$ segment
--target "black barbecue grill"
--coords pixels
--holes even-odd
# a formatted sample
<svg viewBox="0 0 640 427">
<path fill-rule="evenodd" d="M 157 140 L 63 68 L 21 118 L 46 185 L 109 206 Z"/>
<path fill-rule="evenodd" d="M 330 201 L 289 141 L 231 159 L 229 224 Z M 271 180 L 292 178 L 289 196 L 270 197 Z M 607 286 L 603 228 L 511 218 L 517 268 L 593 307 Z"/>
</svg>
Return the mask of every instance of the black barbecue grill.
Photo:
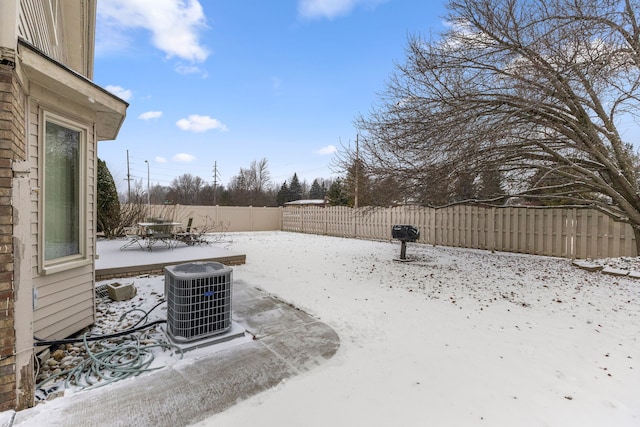
<svg viewBox="0 0 640 427">
<path fill-rule="evenodd" d="M 392 238 L 401 241 L 401 248 L 400 259 L 405 261 L 406 257 L 406 242 L 414 242 L 418 240 L 420 236 L 420 232 L 418 228 L 414 226 L 410 225 L 393 225 L 392 230 Z"/>
</svg>

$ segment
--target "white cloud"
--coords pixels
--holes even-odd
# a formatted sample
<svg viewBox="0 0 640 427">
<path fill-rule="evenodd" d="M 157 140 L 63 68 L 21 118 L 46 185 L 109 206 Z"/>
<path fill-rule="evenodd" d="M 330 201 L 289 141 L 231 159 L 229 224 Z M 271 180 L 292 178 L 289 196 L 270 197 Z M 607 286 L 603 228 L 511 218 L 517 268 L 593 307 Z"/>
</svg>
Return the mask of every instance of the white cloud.
<svg viewBox="0 0 640 427">
<path fill-rule="evenodd" d="M 159 156 L 156 156 L 154 160 L 155 160 L 156 163 L 167 163 L 167 159 L 163 157 Z"/>
<path fill-rule="evenodd" d="M 187 163 L 191 162 L 195 160 L 195 156 L 185 153 L 179 153 L 174 156 L 173 156 L 172 160 L 178 162 L 183 162 Z"/>
<path fill-rule="evenodd" d="M 125 89 L 119 86 L 109 85 L 105 87 L 105 89 L 113 94 L 126 101 L 128 101 L 132 98 L 132 94 L 131 90 Z"/>
<path fill-rule="evenodd" d="M 337 148 L 333 145 L 329 145 L 324 147 L 323 147 L 318 150 L 314 151 L 314 153 L 321 155 L 330 155 L 336 152 L 337 150 Z"/>
<path fill-rule="evenodd" d="M 176 122 L 176 125 L 181 129 L 187 131 L 200 132 L 204 132 L 213 129 L 224 131 L 228 130 L 227 126 L 222 123 L 218 120 L 207 116 L 195 115 L 191 115 L 186 119 L 181 119 Z"/>
<path fill-rule="evenodd" d="M 177 57 L 194 62 L 203 62 L 209 55 L 208 49 L 199 43 L 199 32 L 206 27 L 206 19 L 201 4 L 196 0 L 99 0 L 98 5 L 98 17 L 101 25 L 109 28 L 99 35 L 100 37 L 107 36 L 111 33 L 117 33 L 117 29 L 126 28 L 130 29 L 143 28 L 150 32 L 153 45 L 164 52 L 168 58 Z M 103 40 L 98 40 L 99 45 Z"/>
<path fill-rule="evenodd" d="M 175 66 L 175 71 L 179 73 L 180 74 L 186 75 L 193 74 L 201 74 L 203 78 L 207 78 L 207 72 L 201 69 L 200 67 L 192 65 L 187 65 L 180 63 Z"/>
<path fill-rule="evenodd" d="M 388 0 L 298 0 L 298 12 L 301 17 L 310 19 L 321 18 L 326 18 L 331 19 L 349 14 L 352 10 L 358 6 L 373 8 L 379 4 Z"/>
<path fill-rule="evenodd" d="M 138 116 L 138 119 L 144 120 L 148 120 L 157 118 L 161 117 L 163 113 L 160 111 L 150 111 L 143 113 Z"/>
</svg>

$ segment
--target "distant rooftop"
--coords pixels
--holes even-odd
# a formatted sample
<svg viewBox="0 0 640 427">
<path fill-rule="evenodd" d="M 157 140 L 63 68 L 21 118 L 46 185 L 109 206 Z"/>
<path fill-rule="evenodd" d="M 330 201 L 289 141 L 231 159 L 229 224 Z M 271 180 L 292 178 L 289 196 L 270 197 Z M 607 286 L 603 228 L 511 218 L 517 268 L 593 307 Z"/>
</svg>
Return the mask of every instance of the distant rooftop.
<svg viewBox="0 0 640 427">
<path fill-rule="evenodd" d="M 302 199 L 294 201 L 286 202 L 285 205 L 325 205 L 328 203 L 323 199 Z"/>
</svg>

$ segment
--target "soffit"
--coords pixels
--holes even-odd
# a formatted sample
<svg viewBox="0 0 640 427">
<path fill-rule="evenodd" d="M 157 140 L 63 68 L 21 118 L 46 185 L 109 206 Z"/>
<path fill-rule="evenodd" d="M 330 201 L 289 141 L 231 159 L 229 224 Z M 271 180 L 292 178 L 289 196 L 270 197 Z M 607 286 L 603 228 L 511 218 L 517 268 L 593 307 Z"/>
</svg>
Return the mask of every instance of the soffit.
<svg viewBox="0 0 640 427">
<path fill-rule="evenodd" d="M 128 103 L 100 87 L 76 72 L 49 58 L 34 47 L 21 40 L 19 44 L 18 62 L 30 80 L 96 113 L 97 117 L 96 127 L 98 140 L 111 140 L 115 139 L 125 118 Z"/>
</svg>

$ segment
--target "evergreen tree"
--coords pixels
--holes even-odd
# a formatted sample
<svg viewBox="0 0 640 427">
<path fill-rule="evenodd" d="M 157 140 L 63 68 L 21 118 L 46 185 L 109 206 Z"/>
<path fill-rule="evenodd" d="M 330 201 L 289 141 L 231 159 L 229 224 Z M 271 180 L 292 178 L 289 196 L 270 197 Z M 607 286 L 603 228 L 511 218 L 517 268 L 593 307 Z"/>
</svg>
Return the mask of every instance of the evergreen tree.
<svg viewBox="0 0 640 427">
<path fill-rule="evenodd" d="M 289 199 L 289 195 L 290 191 L 286 181 L 285 181 L 278 192 L 276 198 L 276 202 L 278 206 L 283 206 L 287 201 L 291 201 Z"/>
<path fill-rule="evenodd" d="M 466 201 L 471 200 L 475 198 L 475 194 L 474 177 L 472 173 L 464 171 L 464 172 L 459 173 L 455 182 L 454 194 L 452 196 L 453 201 L 459 202 L 460 201 Z"/>
<path fill-rule="evenodd" d="M 106 237 L 112 237 L 114 232 L 120 226 L 120 204 L 115 184 L 112 176 L 106 164 L 103 160 L 98 159 L 97 176 L 97 228 L 98 232 L 103 232 Z"/>
<path fill-rule="evenodd" d="M 287 201 L 292 201 L 299 200 L 303 198 L 303 193 L 302 186 L 296 173 L 294 173 L 289 186 L 289 196 Z"/>
<path fill-rule="evenodd" d="M 324 188 L 324 184 L 321 186 L 318 179 L 314 179 L 309 192 L 309 198 L 312 199 L 323 199 L 326 193 L 326 188 Z"/>
<path fill-rule="evenodd" d="M 349 198 L 347 190 L 345 186 L 340 178 L 337 178 L 331 185 L 327 193 L 328 201 L 331 205 L 336 206 L 349 206 Z"/>
<path fill-rule="evenodd" d="M 358 207 L 374 205 L 373 200 L 373 196 L 372 181 L 367 172 L 364 163 L 360 160 L 354 160 L 347 170 L 347 174 L 343 184 L 348 195 L 350 206 L 355 206 L 356 196 L 358 200 Z"/>
<path fill-rule="evenodd" d="M 409 202 L 408 198 L 403 198 L 403 196 L 399 189 L 399 186 L 393 176 L 390 176 L 375 180 L 372 183 L 372 206 L 391 206 L 397 203 Z M 415 194 L 411 194 L 410 196 L 415 198 Z M 412 198 L 411 201 L 415 201 Z"/>
<path fill-rule="evenodd" d="M 502 187 L 502 179 L 501 172 L 496 169 L 482 171 L 480 175 L 480 181 L 478 193 L 478 197 L 481 199 L 494 199 L 503 195 L 504 195 L 504 190 Z M 504 199 L 498 202 L 503 203 Z"/>
</svg>

